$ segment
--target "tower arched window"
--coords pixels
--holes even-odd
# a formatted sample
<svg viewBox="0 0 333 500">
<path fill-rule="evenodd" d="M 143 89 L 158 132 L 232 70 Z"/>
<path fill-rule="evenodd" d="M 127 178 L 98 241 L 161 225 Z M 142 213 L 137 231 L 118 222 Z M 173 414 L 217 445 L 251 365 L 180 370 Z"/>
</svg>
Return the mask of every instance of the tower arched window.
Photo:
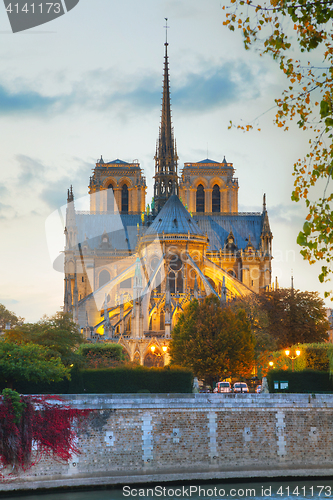
<svg viewBox="0 0 333 500">
<path fill-rule="evenodd" d="M 218 185 L 216 183 L 213 188 L 212 195 L 212 212 L 220 212 L 221 205 L 220 194 L 220 189 Z"/>
<path fill-rule="evenodd" d="M 129 197 L 128 188 L 126 184 L 125 183 L 122 187 L 121 204 L 121 212 L 124 213 L 128 213 L 129 205 Z"/>
<path fill-rule="evenodd" d="M 197 188 L 196 197 L 196 212 L 204 212 L 205 210 L 205 195 L 204 188 L 202 184 L 199 184 Z"/>
<path fill-rule="evenodd" d="M 113 186 L 114 185 L 110 184 L 107 189 L 107 211 L 113 212 L 114 210 L 114 197 Z"/>
</svg>

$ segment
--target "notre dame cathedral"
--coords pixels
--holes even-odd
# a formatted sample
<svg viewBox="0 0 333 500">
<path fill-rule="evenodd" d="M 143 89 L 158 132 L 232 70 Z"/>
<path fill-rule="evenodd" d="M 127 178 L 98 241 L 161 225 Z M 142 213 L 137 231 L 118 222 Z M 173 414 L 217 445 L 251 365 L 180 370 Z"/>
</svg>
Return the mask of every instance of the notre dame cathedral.
<svg viewBox="0 0 333 500">
<path fill-rule="evenodd" d="M 64 311 L 71 313 L 88 341 L 118 342 L 127 350 L 130 360 L 149 366 L 168 363 L 168 344 L 178 317 L 193 298 L 201 299 L 213 293 L 224 303 L 238 296 L 261 293 L 271 285 L 272 238 L 264 195 L 262 213 L 238 213 L 238 179 L 234 177 L 234 166 L 224 158 L 221 162 L 208 159 L 186 164 L 178 175 L 178 158 L 171 118 L 168 54 L 168 42 L 165 47 L 163 88 L 161 121 L 155 156 L 154 196 L 150 208 L 146 203 L 146 180 L 138 161 L 130 163 L 117 159 L 109 162 L 98 160 L 91 176 L 89 185 L 90 211 L 76 211 L 72 186 L 68 191 L 66 220 L 65 277 Z"/>
</svg>

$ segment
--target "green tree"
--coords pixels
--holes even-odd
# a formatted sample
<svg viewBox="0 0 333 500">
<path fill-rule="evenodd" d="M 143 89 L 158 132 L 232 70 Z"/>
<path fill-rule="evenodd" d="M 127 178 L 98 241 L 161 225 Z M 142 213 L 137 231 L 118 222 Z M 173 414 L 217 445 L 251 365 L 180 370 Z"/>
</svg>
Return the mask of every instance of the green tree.
<svg viewBox="0 0 333 500">
<path fill-rule="evenodd" d="M 15 315 L 16 314 L 10 311 L 2 304 L 0 304 L 0 331 L 4 331 L 6 327 L 7 324 L 10 324 L 11 329 L 12 328 L 23 323 L 24 319 Z"/>
<path fill-rule="evenodd" d="M 251 371 L 254 361 L 254 349 L 255 341 L 251 331 L 250 325 L 243 310 L 234 313 L 229 307 L 221 308 L 219 301 L 215 296 L 210 296 L 201 303 L 195 300 L 190 303 L 181 315 L 173 331 L 170 347 L 170 354 L 173 364 L 191 368 L 194 374 L 211 385 L 214 381 L 234 375 L 246 375 Z"/>
<path fill-rule="evenodd" d="M 260 296 L 262 306 L 268 315 L 269 321 L 269 332 L 276 341 L 278 349 L 283 349 L 299 343 L 304 343 L 323 342 L 328 340 L 328 332 L 329 324 L 326 317 L 326 311 L 324 301 L 319 297 L 317 292 L 302 292 L 298 290 L 288 289 L 281 288 L 275 291 L 268 292 Z"/>
<path fill-rule="evenodd" d="M 333 193 L 330 184 L 333 174 L 333 47 L 332 29 L 333 7 L 330 1 L 304 0 L 265 0 L 259 4 L 249 0 L 231 0 L 231 5 L 227 7 L 225 23 L 233 32 L 237 28 L 241 29 L 244 39 L 245 48 L 249 49 L 253 45 L 259 49 L 260 55 L 269 54 L 277 61 L 287 80 L 287 88 L 275 101 L 277 108 L 275 124 L 287 131 L 292 120 L 296 121 L 298 127 L 310 135 L 309 148 L 303 159 L 298 159 L 294 165 L 294 190 L 291 198 L 297 202 L 304 199 L 307 209 L 306 219 L 297 239 L 298 244 L 302 247 L 301 254 L 311 264 L 317 261 L 322 263 L 319 279 L 322 282 L 327 280 L 332 270 L 330 263 L 333 257 L 333 209 L 332 205 Z M 237 127 L 248 131 L 253 125 Z"/>
<path fill-rule="evenodd" d="M 61 380 L 65 377 L 70 379 L 70 369 L 65 367 L 62 363 L 60 357 L 53 357 L 52 351 L 40 345 L 29 343 L 19 345 L 2 339 L 0 342 L 0 371 L 2 379 L 8 387 L 13 388 L 15 382 L 24 379 L 33 382 L 47 381 L 52 382 L 57 382 Z"/>
<path fill-rule="evenodd" d="M 274 337 L 269 330 L 269 319 L 267 311 L 263 308 L 259 296 L 253 294 L 245 297 L 238 298 L 230 304 L 231 309 L 234 311 L 244 310 L 251 327 L 252 333 L 255 339 L 255 360 L 257 368 L 257 375 L 260 377 L 266 375 L 268 368 L 268 364 L 271 353 L 277 350 L 277 343 Z"/>
<path fill-rule="evenodd" d="M 54 316 L 50 317 L 45 316 L 38 323 L 29 323 L 18 326 L 12 330 L 6 331 L 4 336 L 5 340 L 19 344 L 24 344 L 31 343 L 45 347 L 51 352 L 54 357 L 60 356 L 62 363 L 66 366 L 73 364 L 80 359 L 76 352 L 77 346 L 85 341 L 80 333 L 76 324 L 72 319 L 70 315 L 62 312 L 57 312 Z"/>
</svg>

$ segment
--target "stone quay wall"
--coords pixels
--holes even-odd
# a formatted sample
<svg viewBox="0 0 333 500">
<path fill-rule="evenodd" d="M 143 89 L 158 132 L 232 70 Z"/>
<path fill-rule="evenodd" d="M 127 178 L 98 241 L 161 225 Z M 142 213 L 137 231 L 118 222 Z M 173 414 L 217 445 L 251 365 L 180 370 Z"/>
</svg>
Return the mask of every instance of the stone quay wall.
<svg viewBox="0 0 333 500">
<path fill-rule="evenodd" d="M 12 476 L 8 468 L 1 471 L 6 480 L 0 483 L 0 490 L 26 489 L 108 484 L 122 484 L 207 479 L 257 477 L 328 476 L 333 474 L 333 395 L 277 394 L 134 394 L 118 395 L 67 395 L 61 396 L 71 407 L 92 410 L 84 426 L 79 432 L 77 445 L 82 452 L 67 463 L 61 463 L 48 459 L 42 460 L 26 471 Z"/>
</svg>

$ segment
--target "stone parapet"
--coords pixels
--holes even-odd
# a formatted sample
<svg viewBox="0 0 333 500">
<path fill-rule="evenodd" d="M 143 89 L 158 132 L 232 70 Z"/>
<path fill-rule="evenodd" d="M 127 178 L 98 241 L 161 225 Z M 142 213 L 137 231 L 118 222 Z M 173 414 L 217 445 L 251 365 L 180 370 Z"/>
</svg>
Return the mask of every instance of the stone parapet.
<svg viewBox="0 0 333 500">
<path fill-rule="evenodd" d="M 1 471 L 7 481 L 0 485 L 0 490 L 15 490 L 91 485 L 121 484 L 192 480 L 265 477 L 330 476 L 333 471 L 333 395 L 316 394 L 102 394 L 62 395 L 64 403 L 75 408 L 92 410 L 83 428 L 79 429 L 77 443 L 80 453 L 65 463 L 56 462 L 50 458 L 41 460 L 29 469 L 16 475 L 8 468 Z"/>
</svg>

